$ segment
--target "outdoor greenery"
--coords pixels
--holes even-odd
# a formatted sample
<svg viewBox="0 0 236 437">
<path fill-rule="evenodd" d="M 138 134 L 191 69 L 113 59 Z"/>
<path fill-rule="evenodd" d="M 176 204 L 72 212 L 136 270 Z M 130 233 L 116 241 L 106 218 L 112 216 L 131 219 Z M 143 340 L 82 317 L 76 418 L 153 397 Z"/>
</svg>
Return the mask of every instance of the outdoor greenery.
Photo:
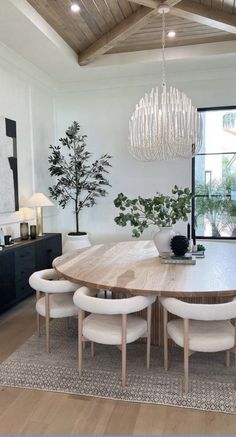
<svg viewBox="0 0 236 437">
<path fill-rule="evenodd" d="M 74 204 L 74 208 L 76 227 L 76 232 L 71 232 L 70 235 L 79 235 L 79 215 L 84 207 L 91 207 L 95 205 L 98 198 L 108 195 L 105 187 L 111 186 L 108 180 L 106 179 L 105 174 L 109 173 L 108 168 L 111 167 L 110 161 L 111 156 L 105 153 L 98 159 L 93 162 L 89 162 L 92 154 L 86 150 L 86 135 L 80 135 L 80 125 L 75 121 L 67 128 L 65 138 L 59 139 L 60 144 L 56 146 L 50 145 L 51 154 L 48 159 L 50 165 L 49 170 L 51 176 L 56 177 L 57 182 L 49 188 L 50 193 L 50 197 L 58 201 L 59 205 L 64 209 L 71 200 Z"/>
<path fill-rule="evenodd" d="M 231 201 L 231 191 L 232 187 L 236 187 L 236 177 L 233 168 L 229 165 L 230 163 L 229 158 L 223 156 L 222 169 L 222 179 L 220 180 L 214 179 L 206 184 L 196 183 L 195 194 L 195 209 L 196 213 L 195 215 L 196 225 L 198 226 L 201 220 L 207 220 L 211 227 L 212 236 L 216 237 L 220 237 L 226 228 L 232 237 L 236 237 L 236 201 Z"/>
<path fill-rule="evenodd" d="M 143 198 L 139 196 L 133 199 L 130 199 L 122 193 L 119 193 L 117 197 L 114 201 L 114 205 L 121 210 L 120 214 L 114 219 L 117 224 L 123 227 L 129 224 L 133 227 L 132 236 L 135 237 L 139 237 L 143 232 L 147 228 L 151 225 L 154 225 L 160 227 L 172 226 L 179 220 L 188 221 L 188 215 L 191 210 L 191 203 L 192 195 L 189 188 L 179 188 L 175 185 L 172 190 L 172 196 L 166 196 L 157 192 L 153 198 Z"/>
</svg>

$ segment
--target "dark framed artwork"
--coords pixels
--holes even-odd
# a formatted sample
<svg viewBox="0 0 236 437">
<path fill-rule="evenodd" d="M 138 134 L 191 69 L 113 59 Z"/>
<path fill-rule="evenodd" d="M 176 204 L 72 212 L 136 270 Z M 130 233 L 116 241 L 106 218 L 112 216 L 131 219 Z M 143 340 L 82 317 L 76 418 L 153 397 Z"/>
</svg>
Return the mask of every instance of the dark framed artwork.
<svg viewBox="0 0 236 437">
<path fill-rule="evenodd" d="M 0 116 L 0 213 L 6 213 L 13 212 L 19 210 L 18 180 L 17 167 L 17 142 L 16 121 Z"/>
</svg>

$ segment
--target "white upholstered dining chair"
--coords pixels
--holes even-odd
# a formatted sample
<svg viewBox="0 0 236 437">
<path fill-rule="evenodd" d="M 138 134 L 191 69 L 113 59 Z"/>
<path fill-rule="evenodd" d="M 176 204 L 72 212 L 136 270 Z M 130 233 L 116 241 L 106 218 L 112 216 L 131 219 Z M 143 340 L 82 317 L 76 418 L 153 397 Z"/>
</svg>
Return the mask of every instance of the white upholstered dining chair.
<svg viewBox="0 0 236 437">
<path fill-rule="evenodd" d="M 96 343 L 121 346 L 122 358 L 122 386 L 126 385 L 126 345 L 135 341 L 141 337 L 147 337 L 147 353 L 146 357 L 147 363 L 147 368 L 149 368 L 150 362 L 151 319 L 151 309 L 152 303 L 156 300 L 156 296 L 136 296 L 128 298 L 118 299 L 103 299 L 96 297 L 97 291 L 82 286 L 74 295 L 74 303 L 79 308 L 78 327 L 78 366 L 80 376 L 82 372 L 82 354 L 83 352 L 82 343 L 86 341 L 92 341 L 92 347 L 94 342 Z M 147 320 L 131 313 L 143 310 L 147 307 Z M 84 311 L 92 313 L 85 317 Z"/>
<path fill-rule="evenodd" d="M 184 349 L 184 390 L 187 394 L 189 387 L 189 357 L 192 352 L 210 352 L 227 351 L 226 360 L 226 365 L 229 365 L 230 350 L 236 346 L 236 298 L 230 302 L 217 304 L 203 304 L 187 303 L 175 298 L 163 297 L 158 297 L 164 309 L 163 319 L 164 331 L 164 369 L 168 370 L 168 337 L 170 337 L 176 344 Z M 180 318 L 168 321 L 168 312 L 180 317 Z M 231 323 L 231 319 L 234 319 L 235 326 Z M 235 368 L 236 366 L 236 352 L 235 354 Z"/>
<path fill-rule="evenodd" d="M 36 301 L 37 323 L 37 331 L 40 336 L 40 316 L 45 317 L 46 333 L 46 351 L 50 353 L 50 343 L 49 326 L 50 318 L 65 318 L 75 316 L 77 317 L 78 311 L 73 302 L 73 292 L 78 289 L 78 285 L 67 280 L 59 279 L 56 270 L 52 268 L 53 269 L 47 269 L 35 272 L 30 276 L 29 281 L 30 286 L 36 291 Z M 40 296 L 42 292 L 45 296 Z"/>
</svg>

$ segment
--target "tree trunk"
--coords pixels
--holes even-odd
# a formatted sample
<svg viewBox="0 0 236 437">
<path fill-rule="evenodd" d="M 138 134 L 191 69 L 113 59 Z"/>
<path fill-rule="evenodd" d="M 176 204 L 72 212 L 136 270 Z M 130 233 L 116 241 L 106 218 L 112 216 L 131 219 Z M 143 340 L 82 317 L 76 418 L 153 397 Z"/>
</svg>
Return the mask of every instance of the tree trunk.
<svg viewBox="0 0 236 437">
<path fill-rule="evenodd" d="M 79 214 L 78 205 L 78 201 L 76 198 L 75 203 L 75 208 L 76 224 L 76 233 L 79 233 Z"/>
<path fill-rule="evenodd" d="M 220 233 L 215 223 L 211 223 L 212 229 L 212 237 L 221 237 Z"/>
</svg>

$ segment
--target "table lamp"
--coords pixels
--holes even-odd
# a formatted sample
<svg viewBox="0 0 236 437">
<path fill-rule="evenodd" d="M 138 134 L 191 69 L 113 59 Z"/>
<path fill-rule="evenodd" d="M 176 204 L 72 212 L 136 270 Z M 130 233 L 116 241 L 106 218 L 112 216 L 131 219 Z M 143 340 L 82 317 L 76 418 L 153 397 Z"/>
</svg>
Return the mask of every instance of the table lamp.
<svg viewBox="0 0 236 437">
<path fill-rule="evenodd" d="M 42 193 L 34 193 L 28 201 L 27 206 L 32 208 L 36 208 L 36 231 L 38 236 L 43 236 L 43 220 L 42 207 L 54 206 L 54 204 Z"/>
</svg>

